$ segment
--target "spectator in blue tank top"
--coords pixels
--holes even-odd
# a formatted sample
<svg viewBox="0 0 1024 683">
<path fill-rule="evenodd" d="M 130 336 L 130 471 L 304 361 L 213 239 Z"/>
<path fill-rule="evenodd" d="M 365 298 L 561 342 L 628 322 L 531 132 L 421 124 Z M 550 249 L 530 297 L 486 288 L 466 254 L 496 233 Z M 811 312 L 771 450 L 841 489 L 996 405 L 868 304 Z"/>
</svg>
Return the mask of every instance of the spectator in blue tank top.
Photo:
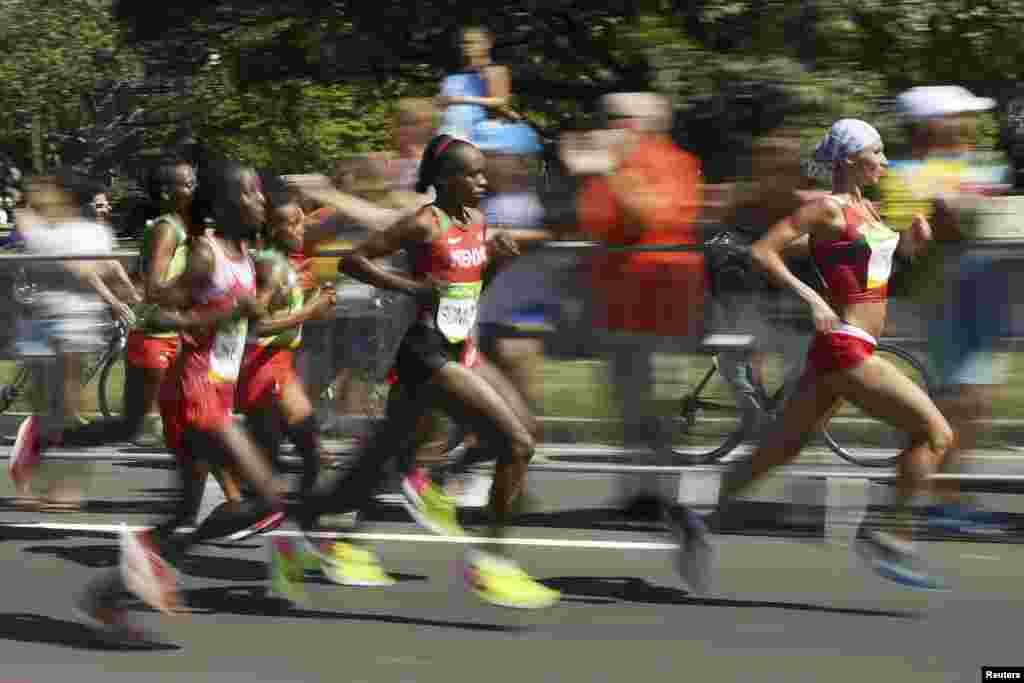
<svg viewBox="0 0 1024 683">
<path fill-rule="evenodd" d="M 460 30 L 458 45 L 462 55 L 463 70 L 447 76 L 443 81 L 437 102 L 444 112 L 439 134 L 446 134 L 473 142 L 476 141 L 477 127 L 496 116 L 512 121 L 519 121 L 522 117 L 510 107 L 511 96 L 510 77 L 507 67 L 492 63 L 491 52 L 493 45 L 493 36 L 488 30 L 481 27 L 467 27 Z"/>
</svg>

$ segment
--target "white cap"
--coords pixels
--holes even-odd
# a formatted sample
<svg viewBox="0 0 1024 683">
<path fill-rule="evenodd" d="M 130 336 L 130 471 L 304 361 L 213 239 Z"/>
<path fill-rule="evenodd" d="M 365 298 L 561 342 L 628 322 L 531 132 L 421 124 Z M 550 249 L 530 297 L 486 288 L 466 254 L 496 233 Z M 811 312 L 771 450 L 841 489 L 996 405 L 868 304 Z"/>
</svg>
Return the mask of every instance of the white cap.
<svg viewBox="0 0 1024 683">
<path fill-rule="evenodd" d="M 628 93 L 622 92 L 605 95 L 600 100 L 602 113 L 609 118 L 620 118 L 639 119 L 645 122 L 644 128 L 656 132 L 662 133 L 671 130 L 673 122 L 673 112 L 671 100 L 660 94 L 652 92 L 636 92 Z"/>
<path fill-rule="evenodd" d="M 958 114 L 979 112 L 989 110 L 995 107 L 996 103 L 993 99 L 977 97 L 965 88 L 958 86 L 926 86 L 913 88 L 901 94 L 897 100 L 897 108 L 905 116 L 912 119 L 925 119 Z"/>
</svg>

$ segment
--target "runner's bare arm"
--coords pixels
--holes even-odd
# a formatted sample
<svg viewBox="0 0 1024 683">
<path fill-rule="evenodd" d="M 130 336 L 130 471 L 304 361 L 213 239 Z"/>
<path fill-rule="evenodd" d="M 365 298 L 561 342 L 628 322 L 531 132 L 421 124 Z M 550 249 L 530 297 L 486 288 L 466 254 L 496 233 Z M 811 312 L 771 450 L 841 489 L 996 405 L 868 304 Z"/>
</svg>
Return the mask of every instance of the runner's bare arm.
<svg viewBox="0 0 1024 683">
<path fill-rule="evenodd" d="M 310 175 L 289 175 L 284 177 L 291 187 L 303 195 L 335 210 L 354 223 L 365 226 L 373 230 L 385 230 L 411 213 L 405 210 L 382 208 L 360 198 L 338 191 L 326 176 Z M 325 220 L 321 227 L 313 231 L 309 236 L 312 241 L 322 241 L 325 237 L 319 233 L 331 222 Z"/>
<path fill-rule="evenodd" d="M 788 269 L 782 255 L 789 245 L 817 230 L 828 231 L 841 224 L 842 214 L 833 202 L 822 199 L 804 205 L 793 214 L 773 225 L 763 237 L 751 246 L 752 261 L 777 285 L 792 290 L 811 307 L 816 323 L 832 325 L 835 314 L 825 300 L 812 288 L 803 282 Z"/>
<path fill-rule="evenodd" d="M 272 317 L 273 313 L 268 310 L 267 315 L 254 320 L 252 329 L 256 334 L 261 336 L 285 331 L 322 315 L 336 303 L 336 294 L 333 287 L 324 287 L 299 310 L 287 315 L 279 317 Z M 259 292 L 269 300 L 275 293 L 275 289 L 285 286 L 275 278 L 277 268 L 272 261 L 259 261 L 256 265 L 257 284 Z"/>
<path fill-rule="evenodd" d="M 424 209 L 398 223 L 390 229 L 372 233 L 366 241 L 356 247 L 352 253 L 342 259 L 339 265 L 339 271 L 349 276 L 378 288 L 397 291 L 419 297 L 428 290 L 433 291 L 433 285 L 427 282 L 419 281 L 402 274 L 393 273 L 374 261 L 395 254 L 410 244 L 429 242 L 434 231 L 434 218 L 429 209 Z"/>
<path fill-rule="evenodd" d="M 254 324 L 254 332 L 258 335 L 272 334 L 285 331 L 314 319 L 320 318 L 336 304 L 336 294 L 332 288 L 326 288 L 321 290 L 307 303 L 300 309 L 292 314 L 278 318 L 261 317 Z"/>
<path fill-rule="evenodd" d="M 208 282 L 214 271 L 215 265 L 215 257 L 211 248 L 204 240 L 196 240 L 190 251 L 185 272 L 162 288 L 160 300 L 156 302 L 162 307 L 153 317 L 154 322 L 161 327 L 186 330 L 208 327 L 241 315 L 247 317 L 257 317 L 265 312 L 265 306 L 261 309 L 255 297 L 239 297 L 234 307 L 215 310 L 197 311 L 192 308 L 192 293 Z"/>
<path fill-rule="evenodd" d="M 922 215 L 919 214 L 914 216 L 910 229 L 900 233 L 900 237 L 897 249 L 897 254 L 902 257 L 913 257 L 927 247 L 928 243 L 932 241 L 933 237 L 932 227 L 928 220 Z"/>
</svg>

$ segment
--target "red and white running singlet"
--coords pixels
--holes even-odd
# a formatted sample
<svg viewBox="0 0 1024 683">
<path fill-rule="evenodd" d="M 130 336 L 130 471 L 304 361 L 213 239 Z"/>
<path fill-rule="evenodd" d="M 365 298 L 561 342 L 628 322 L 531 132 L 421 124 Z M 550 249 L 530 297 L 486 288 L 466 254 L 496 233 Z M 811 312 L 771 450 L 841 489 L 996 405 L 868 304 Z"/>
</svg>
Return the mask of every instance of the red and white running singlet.
<svg viewBox="0 0 1024 683">
<path fill-rule="evenodd" d="M 182 353 L 184 357 L 183 371 L 186 376 L 194 378 L 204 377 L 208 381 L 215 384 L 234 384 L 237 380 L 246 342 L 248 321 L 246 317 L 236 316 L 202 332 L 183 335 Z M 202 237 L 213 250 L 215 266 L 209 282 L 202 291 L 194 295 L 194 309 L 200 311 L 229 309 L 234 307 L 238 298 L 245 295 L 254 295 L 256 290 L 254 267 L 244 244 L 242 250 L 244 258 L 240 261 L 231 261 L 215 239 Z"/>
<path fill-rule="evenodd" d="M 872 216 L 867 216 L 846 201 L 835 197 L 830 197 L 842 210 L 845 222 L 844 230 L 839 238 L 821 241 L 811 240 L 811 253 L 813 262 L 827 288 L 834 305 L 842 306 L 846 304 L 883 301 L 887 300 L 888 282 L 892 272 L 893 257 L 900 239 L 899 234 Z"/>
<path fill-rule="evenodd" d="M 830 196 L 842 209 L 845 225 L 840 238 L 811 242 L 811 252 L 814 265 L 828 289 L 828 295 L 834 306 L 841 307 L 849 304 L 886 301 L 894 254 L 899 243 L 900 235 L 872 216 L 866 216 L 847 202 Z M 810 365 L 819 372 L 824 373 L 856 367 L 870 357 L 877 346 L 877 340 L 869 333 L 844 321 L 838 328 L 828 333 L 817 333 L 809 350 L 808 358 Z"/>
<path fill-rule="evenodd" d="M 443 211 L 431 205 L 435 218 L 442 229 L 439 237 L 429 243 L 417 245 L 414 250 L 412 268 L 414 277 L 430 276 L 446 285 L 436 306 L 424 305 L 419 308 L 418 318 L 421 323 L 440 332 L 451 343 L 459 343 L 468 339 L 475 328 L 483 282 L 483 273 L 488 260 L 486 241 L 486 226 L 483 221 L 464 226 L 455 224 Z"/>
</svg>

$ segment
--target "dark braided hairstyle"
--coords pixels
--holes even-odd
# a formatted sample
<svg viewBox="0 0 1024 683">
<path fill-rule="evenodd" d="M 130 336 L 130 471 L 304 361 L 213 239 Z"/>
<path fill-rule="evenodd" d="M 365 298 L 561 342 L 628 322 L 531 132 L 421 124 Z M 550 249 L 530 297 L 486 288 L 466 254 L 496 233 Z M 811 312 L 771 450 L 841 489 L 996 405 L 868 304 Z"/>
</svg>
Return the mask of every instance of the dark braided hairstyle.
<svg viewBox="0 0 1024 683">
<path fill-rule="evenodd" d="M 464 140 L 448 135 L 440 135 L 433 138 L 424 151 L 419 168 L 418 180 L 415 188 L 418 193 L 426 193 L 430 187 L 435 187 L 442 181 L 458 170 L 461 163 L 457 153 L 463 146 L 476 148 L 473 144 Z"/>
<path fill-rule="evenodd" d="M 182 157 L 172 155 L 161 159 L 146 177 L 146 191 L 151 200 L 161 204 L 170 200 L 177 182 L 176 172 L 179 167 L 185 165 L 192 167 L 191 163 Z"/>
<path fill-rule="evenodd" d="M 212 161 L 199 166 L 197 189 L 193 199 L 191 220 L 194 226 L 215 226 L 219 232 L 238 239 L 250 236 L 251 230 L 242 225 L 241 191 L 243 179 L 246 173 L 252 171 L 251 167 L 232 161 Z"/>
</svg>

